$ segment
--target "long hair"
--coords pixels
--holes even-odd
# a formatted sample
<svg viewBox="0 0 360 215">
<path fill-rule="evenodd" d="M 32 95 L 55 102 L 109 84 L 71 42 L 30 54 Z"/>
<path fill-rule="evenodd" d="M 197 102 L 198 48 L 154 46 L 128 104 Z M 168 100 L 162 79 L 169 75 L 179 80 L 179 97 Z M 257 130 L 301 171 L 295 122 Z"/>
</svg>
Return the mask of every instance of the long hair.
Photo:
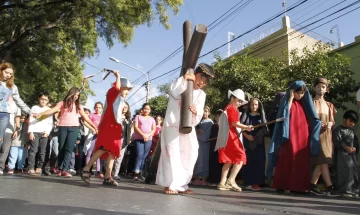
<svg viewBox="0 0 360 215">
<path fill-rule="evenodd" d="M 76 87 L 72 87 L 69 91 L 67 95 L 66 96 L 63 101 L 64 107 L 64 108 L 69 110 L 71 113 L 73 106 L 72 104 L 75 102 L 77 112 L 78 111 L 80 110 L 80 94 L 79 94 L 78 99 L 74 101 L 74 95 L 77 93 L 80 93 L 80 89 Z"/>
<path fill-rule="evenodd" d="M 125 112 L 125 117 L 128 121 L 129 120 L 131 119 L 131 115 L 130 106 L 128 102 L 125 102 L 128 107 L 128 109 L 126 113 Z"/>
<path fill-rule="evenodd" d="M 1 77 L 3 73 L 2 72 L 7 69 L 9 68 L 13 70 L 13 71 L 15 74 L 15 67 L 10 63 L 3 61 L 0 65 L 0 69 L 1 75 Z M 14 84 L 14 74 L 6 81 L 6 86 L 11 89 L 13 88 Z"/>
</svg>

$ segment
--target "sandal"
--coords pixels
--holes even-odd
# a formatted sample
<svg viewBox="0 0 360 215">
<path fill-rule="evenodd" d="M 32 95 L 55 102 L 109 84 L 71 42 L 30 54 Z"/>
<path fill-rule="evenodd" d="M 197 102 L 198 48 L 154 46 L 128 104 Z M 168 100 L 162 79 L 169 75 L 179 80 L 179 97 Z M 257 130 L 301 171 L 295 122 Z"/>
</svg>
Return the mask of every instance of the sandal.
<svg viewBox="0 0 360 215">
<path fill-rule="evenodd" d="M 178 192 L 175 190 L 170 190 L 167 186 L 164 190 L 164 194 L 171 195 L 178 195 Z"/>
<path fill-rule="evenodd" d="M 242 192 L 242 189 L 237 185 L 235 181 L 232 181 L 232 182 L 229 180 L 227 180 L 225 184 L 226 185 L 229 187 L 230 187 L 231 190 L 238 192 Z"/>
<path fill-rule="evenodd" d="M 112 180 L 114 179 L 110 177 L 106 179 L 104 179 L 103 184 L 103 185 L 112 186 L 118 186 L 118 183 L 114 180 Z"/>
<path fill-rule="evenodd" d="M 195 193 L 194 192 L 192 190 L 188 189 L 182 192 L 179 193 L 184 194 L 190 195 Z"/>
<path fill-rule="evenodd" d="M 91 175 L 89 171 L 86 171 L 82 169 L 80 173 L 81 178 L 85 183 L 90 184 L 90 175 Z M 87 176 L 85 175 L 84 174 L 84 173 L 88 175 Z"/>
<path fill-rule="evenodd" d="M 40 168 L 36 168 L 35 173 L 41 175 L 42 171 Z"/>
<path fill-rule="evenodd" d="M 30 175 L 36 175 L 36 172 L 33 170 L 29 170 L 27 173 Z"/>
</svg>

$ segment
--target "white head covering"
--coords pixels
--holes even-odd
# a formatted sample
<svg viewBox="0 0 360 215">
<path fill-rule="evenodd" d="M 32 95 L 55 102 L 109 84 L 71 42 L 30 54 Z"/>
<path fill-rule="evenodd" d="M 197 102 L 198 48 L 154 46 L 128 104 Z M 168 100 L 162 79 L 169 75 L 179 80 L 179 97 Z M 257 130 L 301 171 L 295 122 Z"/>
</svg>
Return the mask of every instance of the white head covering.
<svg viewBox="0 0 360 215">
<path fill-rule="evenodd" d="M 234 91 L 228 90 L 228 96 L 229 100 L 231 96 L 232 95 L 241 100 L 242 101 L 242 105 L 249 103 L 245 100 L 245 95 L 243 91 L 241 89 L 237 89 Z"/>
</svg>

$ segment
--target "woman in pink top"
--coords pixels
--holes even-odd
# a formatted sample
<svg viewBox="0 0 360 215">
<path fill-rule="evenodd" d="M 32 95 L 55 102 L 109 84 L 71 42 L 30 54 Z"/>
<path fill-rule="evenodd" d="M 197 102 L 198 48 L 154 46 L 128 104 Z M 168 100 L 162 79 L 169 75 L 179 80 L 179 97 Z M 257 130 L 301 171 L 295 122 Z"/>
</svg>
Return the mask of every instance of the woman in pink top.
<svg viewBox="0 0 360 215">
<path fill-rule="evenodd" d="M 93 132 L 95 135 L 97 132 L 97 128 L 87 115 L 85 113 L 80 103 L 80 91 L 77 87 L 72 87 L 69 91 L 64 100 L 56 104 L 56 106 L 44 112 L 36 114 L 33 114 L 33 117 L 38 119 L 44 116 L 51 115 L 55 113 L 60 111 L 59 121 L 59 134 L 58 138 L 59 146 L 58 162 L 59 170 L 57 176 L 60 176 L 68 178 L 72 177 L 69 172 L 70 162 L 79 131 L 79 122 L 77 114 L 80 114 L 83 119 L 90 125 Z"/>
<path fill-rule="evenodd" d="M 100 102 L 96 102 L 94 107 L 95 113 L 91 113 L 89 116 L 89 117 L 97 128 L 98 128 L 100 122 L 103 109 L 103 104 Z M 90 146 L 86 153 L 86 164 L 89 162 L 91 157 L 93 153 L 97 138 L 97 135 L 94 135 L 90 144 Z M 104 176 L 101 172 L 101 164 L 100 159 L 99 157 L 96 161 L 96 177 L 99 178 L 104 178 Z"/>
<path fill-rule="evenodd" d="M 136 181 L 140 178 L 144 179 L 143 178 L 140 174 L 140 172 L 143 168 L 144 163 L 145 159 L 149 152 L 152 144 L 152 137 L 156 130 L 156 125 L 155 121 L 153 117 L 149 116 L 151 109 L 150 105 L 146 102 L 142 107 L 141 111 L 142 109 L 141 115 L 137 115 L 134 120 L 134 127 L 135 131 L 134 133 L 134 137 L 133 137 L 136 143 L 136 149 L 137 151 L 135 169 L 135 174 L 133 179 Z"/>
</svg>

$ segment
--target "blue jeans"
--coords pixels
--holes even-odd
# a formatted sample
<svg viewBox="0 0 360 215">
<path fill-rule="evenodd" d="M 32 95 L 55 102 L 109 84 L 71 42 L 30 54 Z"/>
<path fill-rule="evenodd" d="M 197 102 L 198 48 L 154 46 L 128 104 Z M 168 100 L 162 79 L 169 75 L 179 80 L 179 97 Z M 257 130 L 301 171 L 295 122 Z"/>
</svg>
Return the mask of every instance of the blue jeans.
<svg viewBox="0 0 360 215">
<path fill-rule="evenodd" d="M 8 126 L 10 119 L 10 114 L 5 112 L 0 112 L 0 149 L 1 147 L 2 146 L 4 137 L 5 131 Z"/>
<path fill-rule="evenodd" d="M 12 146 L 10 149 L 9 157 L 8 168 L 12 170 L 13 169 L 15 169 L 15 165 L 17 161 L 17 169 L 23 169 L 26 157 L 26 152 L 27 152 L 25 148 L 23 147 Z"/>
<path fill-rule="evenodd" d="M 68 172 L 70 167 L 70 163 L 74 149 L 74 146 L 76 143 L 79 130 L 77 126 L 59 126 L 59 133 L 58 140 L 59 144 L 58 165 L 60 170 Z"/>
<path fill-rule="evenodd" d="M 135 172 L 138 173 L 143 169 L 145 159 L 147 156 L 150 150 L 152 144 L 152 140 L 148 140 L 147 142 L 144 142 L 144 140 L 136 140 L 136 152 L 137 150 L 136 157 Z"/>
</svg>

